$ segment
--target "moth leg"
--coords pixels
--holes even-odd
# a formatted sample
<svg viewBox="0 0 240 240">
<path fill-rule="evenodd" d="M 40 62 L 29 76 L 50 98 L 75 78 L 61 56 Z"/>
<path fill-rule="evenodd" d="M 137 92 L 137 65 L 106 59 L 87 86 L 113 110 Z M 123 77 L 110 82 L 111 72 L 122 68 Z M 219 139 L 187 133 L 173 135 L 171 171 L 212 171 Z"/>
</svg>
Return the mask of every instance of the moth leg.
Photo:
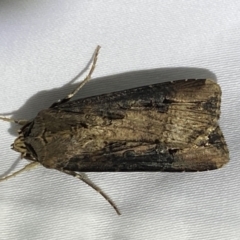
<svg viewBox="0 0 240 240">
<path fill-rule="evenodd" d="M 32 162 L 28 164 L 21 169 L 15 172 L 10 175 L 7 176 L 0 179 L 0 182 L 7 180 L 20 174 L 26 171 L 27 171 L 31 170 L 41 164 L 37 162 Z"/>
<path fill-rule="evenodd" d="M 65 173 L 77 178 L 81 180 L 85 183 L 91 187 L 103 196 L 110 204 L 115 210 L 116 211 L 118 215 L 122 215 L 121 214 L 117 207 L 111 199 L 97 186 L 88 179 L 82 175 L 73 171 L 63 170 L 59 170 L 62 171 Z"/>
<path fill-rule="evenodd" d="M 99 54 L 100 46 L 97 46 L 97 47 L 94 53 L 93 58 L 92 65 L 87 76 L 85 78 L 74 91 L 73 91 L 64 98 L 52 104 L 50 108 L 52 108 L 61 104 L 67 102 L 82 88 L 91 78 L 91 76 L 96 66 L 98 54 Z"/>
<path fill-rule="evenodd" d="M 9 122 L 13 122 L 19 124 L 20 125 L 24 125 L 28 123 L 30 121 L 26 120 L 17 120 L 9 118 L 4 117 L 0 117 L 1 120 Z"/>
</svg>

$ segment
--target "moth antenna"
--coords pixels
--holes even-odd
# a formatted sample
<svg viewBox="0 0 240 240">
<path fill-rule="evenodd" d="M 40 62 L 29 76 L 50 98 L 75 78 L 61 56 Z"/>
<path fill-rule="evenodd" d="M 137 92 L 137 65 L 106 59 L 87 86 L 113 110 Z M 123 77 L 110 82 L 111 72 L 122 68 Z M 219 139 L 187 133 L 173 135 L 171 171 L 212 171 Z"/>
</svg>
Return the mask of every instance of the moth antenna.
<svg viewBox="0 0 240 240">
<path fill-rule="evenodd" d="M 120 215 L 121 215 L 120 211 L 119 210 L 112 200 L 97 186 L 88 179 L 82 175 L 75 172 L 74 171 L 62 170 L 63 172 L 79 179 L 91 187 L 103 196 L 115 210 L 119 216 Z"/>
<path fill-rule="evenodd" d="M 88 74 L 85 78 L 74 91 L 73 91 L 64 98 L 59 100 L 58 102 L 52 104 L 50 108 L 52 108 L 63 103 L 67 102 L 82 88 L 91 78 L 92 73 L 93 73 L 96 66 L 98 54 L 99 54 L 100 46 L 98 45 L 94 53 L 93 58 L 92 64 Z"/>
<path fill-rule="evenodd" d="M 20 125 L 24 125 L 28 123 L 30 121 L 26 120 L 16 120 L 11 118 L 3 117 L 0 116 L 0 120 L 7 121 L 8 122 L 12 122 Z"/>
<path fill-rule="evenodd" d="M 27 171 L 31 170 L 41 164 L 37 162 L 33 162 L 31 163 L 30 163 L 25 166 L 21 169 L 15 172 L 10 175 L 7 176 L 0 179 L 0 182 L 7 180 L 20 174 L 26 171 Z"/>
</svg>

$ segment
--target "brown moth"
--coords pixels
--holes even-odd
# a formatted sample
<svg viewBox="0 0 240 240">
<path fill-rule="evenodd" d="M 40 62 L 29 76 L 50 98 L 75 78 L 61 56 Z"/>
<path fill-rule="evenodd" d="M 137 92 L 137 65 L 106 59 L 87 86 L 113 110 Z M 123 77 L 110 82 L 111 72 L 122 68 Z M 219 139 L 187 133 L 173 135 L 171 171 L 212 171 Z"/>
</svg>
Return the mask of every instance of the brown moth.
<svg viewBox="0 0 240 240">
<path fill-rule="evenodd" d="M 61 100 L 53 104 L 50 108 L 40 111 L 34 119 L 29 121 L 20 121 L 3 118 L 2 119 L 23 125 L 19 131 L 19 135 L 12 145 L 13 150 L 21 153 L 22 158 L 28 159 L 31 163 L 21 170 L 9 176 L 14 176 L 22 171 L 40 164 L 47 168 L 52 168 L 81 179 L 102 194 L 116 210 L 120 214 L 116 206 L 102 191 L 78 172 L 129 171 L 202 171 L 220 168 L 229 161 L 229 154 L 225 140 L 218 124 L 220 114 L 221 90 L 218 84 L 209 79 L 190 79 L 156 84 L 70 101 L 71 99 L 90 78 L 96 64 L 99 46 L 96 50 L 92 66 L 88 75 L 78 88 Z"/>
</svg>

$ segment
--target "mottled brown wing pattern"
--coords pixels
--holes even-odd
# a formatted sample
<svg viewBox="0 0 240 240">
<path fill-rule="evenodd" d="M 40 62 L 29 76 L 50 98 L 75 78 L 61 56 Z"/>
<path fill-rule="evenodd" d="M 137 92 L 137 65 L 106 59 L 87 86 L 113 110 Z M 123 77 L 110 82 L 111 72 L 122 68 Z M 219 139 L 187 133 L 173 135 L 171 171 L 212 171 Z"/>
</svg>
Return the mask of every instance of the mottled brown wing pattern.
<svg viewBox="0 0 240 240">
<path fill-rule="evenodd" d="M 219 86 L 213 81 L 206 79 L 191 80 L 183 80 L 158 84 L 111 93 L 68 102 L 40 112 L 29 127 L 25 131 L 25 142 L 27 146 L 35 154 L 38 161 L 46 167 L 76 171 L 200 171 L 218 168 L 227 163 L 229 159 L 227 147 L 218 123 L 220 112 L 221 91 Z"/>
</svg>

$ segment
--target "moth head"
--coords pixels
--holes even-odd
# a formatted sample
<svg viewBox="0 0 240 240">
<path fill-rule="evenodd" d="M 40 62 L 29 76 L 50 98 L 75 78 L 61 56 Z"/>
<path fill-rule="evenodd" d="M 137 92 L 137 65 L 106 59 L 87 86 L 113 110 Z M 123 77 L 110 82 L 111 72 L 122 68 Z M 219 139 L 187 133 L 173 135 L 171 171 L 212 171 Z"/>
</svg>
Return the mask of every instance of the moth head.
<svg viewBox="0 0 240 240">
<path fill-rule="evenodd" d="M 22 133 L 20 133 L 18 137 L 17 137 L 12 145 L 11 144 L 12 149 L 20 153 L 21 153 L 21 158 L 22 158 L 26 157 L 27 153 L 27 149 L 24 141 L 24 137 Z"/>
</svg>

